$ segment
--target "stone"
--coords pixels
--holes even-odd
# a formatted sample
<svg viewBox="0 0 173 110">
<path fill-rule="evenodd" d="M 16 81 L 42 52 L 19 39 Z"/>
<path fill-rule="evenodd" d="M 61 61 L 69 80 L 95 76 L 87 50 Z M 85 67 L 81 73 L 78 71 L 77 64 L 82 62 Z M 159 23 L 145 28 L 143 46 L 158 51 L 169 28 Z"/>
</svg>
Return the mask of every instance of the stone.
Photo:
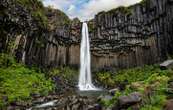
<svg viewBox="0 0 173 110">
<path fill-rule="evenodd" d="M 173 99 L 171 99 L 167 101 L 165 105 L 163 110 L 173 110 Z"/>
<path fill-rule="evenodd" d="M 120 89 L 117 88 L 109 90 L 109 94 L 112 96 L 114 96 L 116 92 L 120 91 L 118 90 Z"/>
<path fill-rule="evenodd" d="M 98 104 L 95 104 L 95 105 L 88 107 L 88 109 L 86 110 L 102 110 L 102 106 Z"/>
<path fill-rule="evenodd" d="M 142 100 L 142 94 L 137 92 L 133 92 L 135 93 L 132 93 L 127 96 L 122 96 L 118 98 L 118 102 L 116 103 L 118 103 L 118 107 L 121 109 L 125 109 L 129 107 L 137 104 L 141 102 Z"/>
<path fill-rule="evenodd" d="M 160 68 L 163 69 L 169 69 L 173 68 L 173 60 L 168 60 L 164 61 L 164 62 L 160 64 Z"/>
</svg>

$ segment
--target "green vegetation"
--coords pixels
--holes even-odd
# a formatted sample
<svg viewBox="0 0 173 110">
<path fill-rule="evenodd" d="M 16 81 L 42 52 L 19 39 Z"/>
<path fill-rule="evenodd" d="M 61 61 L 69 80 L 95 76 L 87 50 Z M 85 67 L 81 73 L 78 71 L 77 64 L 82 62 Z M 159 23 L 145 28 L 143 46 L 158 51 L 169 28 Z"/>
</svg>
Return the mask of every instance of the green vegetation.
<svg viewBox="0 0 173 110">
<path fill-rule="evenodd" d="M 50 15 L 51 19 L 50 18 L 51 21 L 49 23 L 50 27 L 54 26 L 58 27 L 56 26 L 68 26 L 71 22 L 71 21 L 67 15 L 63 12 L 59 10 L 55 9 L 51 9 L 53 8 L 50 6 L 46 8 L 46 11 L 49 11 L 46 13 L 52 13 L 51 17 Z M 57 19 L 52 19 L 53 17 Z M 57 21 L 58 18 L 58 23 Z"/>
<path fill-rule="evenodd" d="M 106 84 L 110 86 L 110 87 L 114 87 L 116 85 L 121 83 L 126 82 L 129 84 L 133 83 L 131 82 L 143 81 L 147 79 L 149 78 L 147 77 L 149 77 L 155 73 L 158 73 L 160 75 L 172 76 L 169 74 L 173 71 L 169 70 L 162 70 L 156 65 L 154 66 L 149 66 L 139 67 L 131 69 L 127 69 L 116 72 L 118 73 L 113 74 L 109 72 L 103 72 L 97 73 L 97 76 L 98 80 L 104 84 Z"/>
<path fill-rule="evenodd" d="M 43 0 L 17 0 L 17 2 L 27 8 L 31 13 L 34 19 L 37 21 L 40 26 L 46 28 L 48 25 L 48 20 L 46 16 L 44 7 L 42 1 Z"/>
<path fill-rule="evenodd" d="M 99 73 L 97 74 L 98 80 L 104 84 L 106 83 L 111 86 L 113 86 L 113 85 L 118 87 L 121 83 L 127 82 L 125 89 L 126 90 L 116 92 L 115 95 L 112 100 L 108 101 L 106 101 L 102 100 L 101 103 L 106 106 L 111 106 L 116 103 L 119 96 L 122 96 L 127 95 L 133 92 L 139 92 L 143 94 L 143 101 L 139 108 L 142 110 L 162 110 L 163 107 L 167 98 L 167 96 L 166 91 L 169 90 L 168 86 L 168 82 L 172 79 L 173 75 L 172 76 L 173 71 L 171 70 L 162 70 L 157 66 L 147 66 L 143 67 L 140 67 L 132 69 L 122 70 L 117 73 L 118 74 L 113 75 L 113 74 L 109 72 Z"/>
<path fill-rule="evenodd" d="M 13 102 L 18 102 L 31 99 L 32 94 L 34 94 L 47 95 L 50 91 L 54 90 L 54 85 L 51 80 L 46 78 L 41 72 L 32 68 L 30 69 L 21 64 L 17 63 L 16 63 L 15 59 L 11 56 L 6 54 L 0 54 L 0 108 L 4 107 Z"/>
<path fill-rule="evenodd" d="M 93 19 L 92 21 L 91 19 L 88 23 L 89 32 L 93 33 L 95 31 L 95 27 Z"/>
<path fill-rule="evenodd" d="M 61 68 L 56 68 L 50 71 L 49 76 L 50 77 L 56 77 L 57 76 L 69 82 L 70 83 L 76 83 L 73 81 L 77 81 L 78 79 L 77 80 L 78 76 L 78 71 L 75 69 L 68 67 L 59 67 Z"/>
<path fill-rule="evenodd" d="M 145 6 L 147 1 L 148 0 L 143 0 L 138 4 L 142 4 L 140 5 Z"/>
</svg>

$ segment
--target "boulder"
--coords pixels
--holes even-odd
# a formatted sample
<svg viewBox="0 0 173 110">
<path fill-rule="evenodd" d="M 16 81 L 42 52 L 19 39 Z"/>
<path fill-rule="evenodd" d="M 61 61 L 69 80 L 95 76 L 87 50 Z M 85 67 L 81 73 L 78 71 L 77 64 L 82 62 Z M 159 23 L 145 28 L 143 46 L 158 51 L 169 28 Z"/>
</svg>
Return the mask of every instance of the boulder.
<svg viewBox="0 0 173 110">
<path fill-rule="evenodd" d="M 117 88 L 109 90 L 109 94 L 112 96 L 114 96 L 116 92 L 120 91 L 118 90 L 120 89 Z"/>
<path fill-rule="evenodd" d="M 173 68 L 173 60 L 168 60 L 164 61 L 164 62 L 160 64 L 160 68 L 163 69 L 168 69 Z"/>
<path fill-rule="evenodd" d="M 95 104 L 92 106 L 88 107 L 88 109 L 86 110 L 102 110 L 102 106 L 99 104 Z"/>
<path fill-rule="evenodd" d="M 137 92 L 133 92 L 135 93 L 132 93 L 127 96 L 122 96 L 118 98 L 118 102 L 117 103 L 113 108 L 112 110 L 117 110 L 126 109 L 132 106 L 138 105 L 142 100 L 142 94 Z"/>
<path fill-rule="evenodd" d="M 167 101 L 164 107 L 164 110 L 173 110 L 173 99 L 171 99 Z"/>
</svg>

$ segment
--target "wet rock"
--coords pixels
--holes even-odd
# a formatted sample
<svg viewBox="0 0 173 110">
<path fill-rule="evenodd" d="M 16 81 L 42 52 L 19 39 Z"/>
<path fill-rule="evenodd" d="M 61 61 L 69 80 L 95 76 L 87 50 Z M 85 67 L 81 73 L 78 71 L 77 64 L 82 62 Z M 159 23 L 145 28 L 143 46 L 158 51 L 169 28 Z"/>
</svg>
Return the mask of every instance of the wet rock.
<svg viewBox="0 0 173 110">
<path fill-rule="evenodd" d="M 164 107 L 164 110 L 173 110 L 173 99 L 171 99 L 167 101 Z"/>
<path fill-rule="evenodd" d="M 164 62 L 160 64 L 160 68 L 163 69 L 169 69 L 173 68 L 173 60 L 168 60 L 164 61 Z"/>
<path fill-rule="evenodd" d="M 96 105 L 93 105 L 87 108 L 89 109 L 86 110 L 102 110 L 102 106 L 98 104 L 94 104 Z"/>
<path fill-rule="evenodd" d="M 107 101 L 111 100 L 113 97 L 114 96 L 106 95 L 102 95 L 98 97 L 97 100 L 98 102 L 102 100 Z"/>
<path fill-rule="evenodd" d="M 88 110 L 89 107 L 92 107 L 93 109 L 93 110 L 97 109 L 95 110 L 100 110 L 98 105 L 92 105 L 93 103 L 93 99 L 90 99 L 86 97 L 82 96 L 79 96 L 74 95 L 70 96 L 66 96 L 60 97 L 56 100 L 45 101 L 44 103 L 40 104 L 38 104 L 30 108 L 30 110 Z"/>
<path fill-rule="evenodd" d="M 129 107 L 139 104 L 142 100 L 142 94 L 138 93 L 139 92 L 136 92 L 132 93 L 127 96 L 122 96 L 118 98 L 118 102 L 117 103 L 113 108 L 112 110 L 120 110 L 123 109 L 121 110 L 126 109 Z"/>
<path fill-rule="evenodd" d="M 44 97 L 38 97 L 40 98 L 35 98 L 35 101 L 34 99 L 32 103 L 35 105 L 39 104 L 44 103 L 46 98 Z"/>
<path fill-rule="evenodd" d="M 120 89 L 117 88 L 109 90 L 109 94 L 112 96 L 114 96 L 116 92 L 120 91 L 118 90 Z"/>
</svg>

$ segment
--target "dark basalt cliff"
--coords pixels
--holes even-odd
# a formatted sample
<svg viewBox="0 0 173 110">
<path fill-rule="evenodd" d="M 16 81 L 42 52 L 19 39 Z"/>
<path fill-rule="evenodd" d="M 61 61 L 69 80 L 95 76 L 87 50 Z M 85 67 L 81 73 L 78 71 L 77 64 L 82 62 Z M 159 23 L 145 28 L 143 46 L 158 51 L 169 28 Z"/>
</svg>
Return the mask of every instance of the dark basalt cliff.
<svg viewBox="0 0 173 110">
<path fill-rule="evenodd" d="M 101 12 L 91 21 L 92 25 L 91 35 L 91 44 L 93 68 L 94 67 L 98 68 L 103 67 L 109 67 L 126 68 L 148 64 L 153 64 L 161 61 L 167 58 L 168 54 L 172 54 L 173 50 L 173 0 L 144 0 L 140 3 L 129 7 L 120 7 L 116 9 L 112 10 L 108 12 Z"/>
<path fill-rule="evenodd" d="M 89 26 L 90 36 L 91 41 L 92 65 L 93 69 L 112 68 L 112 67 L 119 68 L 127 68 L 137 66 L 141 66 L 147 64 L 153 64 L 161 61 L 167 58 L 168 54 L 172 54 L 173 50 L 173 0 L 145 0 L 140 3 L 129 7 L 120 7 L 116 9 L 111 10 L 107 12 L 101 12 L 96 15 L 94 19 L 88 22 Z M 80 58 L 80 48 L 81 28 L 82 23 L 77 19 L 71 20 L 63 13 L 58 10 L 53 9 L 49 8 L 45 8 L 40 4 L 35 4 L 33 9 L 29 9 L 19 3 L 16 3 L 16 0 L 1 0 L 0 3 L 0 51 L 9 51 L 16 55 L 18 59 L 22 59 L 23 55 L 23 60 L 26 64 L 30 65 L 35 64 L 41 67 L 45 67 L 68 66 L 66 65 L 78 67 Z M 31 13 L 35 10 L 39 12 L 35 14 Z M 42 12 L 36 10 L 41 8 Z M 28 0 L 33 2 L 38 0 Z"/>
<path fill-rule="evenodd" d="M 79 62 L 79 52 L 80 48 L 79 46 L 80 38 L 81 22 L 76 19 L 72 21 L 62 12 L 58 10 L 52 9 L 50 7 L 46 8 L 43 7 L 42 3 L 36 0 L 1 0 L 0 3 L 0 37 L 0 52 L 7 52 L 16 55 L 18 60 L 23 60 L 26 64 L 31 65 L 37 65 L 41 67 L 53 67 L 63 65 L 67 65 L 78 66 Z"/>
<path fill-rule="evenodd" d="M 43 41 L 39 41 L 41 40 L 37 38 L 39 37 L 34 38 L 32 37 L 27 39 L 26 50 L 26 63 L 30 65 L 32 64 L 36 64 L 41 66 L 51 68 L 51 67 L 64 66 L 68 65 L 78 67 L 79 63 L 80 49 L 79 45 L 80 41 L 80 33 L 81 25 L 80 21 L 70 21 L 68 17 L 63 13 L 58 10 L 46 9 L 46 17 L 47 15 L 49 21 L 48 22 L 49 28 L 46 32 L 42 32 L 44 33 L 44 36 Z"/>
</svg>

